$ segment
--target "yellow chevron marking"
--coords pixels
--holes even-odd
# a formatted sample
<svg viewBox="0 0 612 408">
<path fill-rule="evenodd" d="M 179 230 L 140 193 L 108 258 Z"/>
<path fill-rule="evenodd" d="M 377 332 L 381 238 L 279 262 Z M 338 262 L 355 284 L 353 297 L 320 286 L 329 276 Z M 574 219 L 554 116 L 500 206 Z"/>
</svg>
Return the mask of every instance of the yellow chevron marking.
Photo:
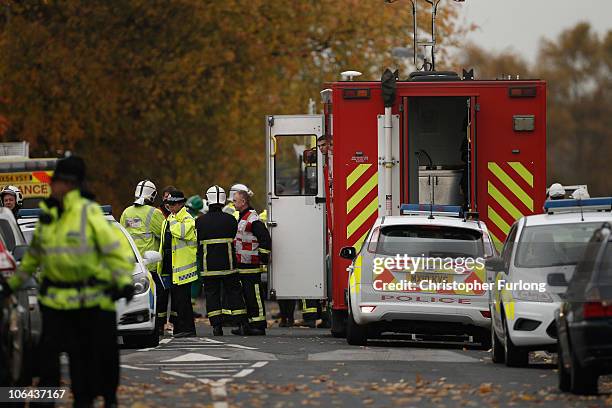
<svg viewBox="0 0 612 408">
<path fill-rule="evenodd" d="M 347 214 L 361 202 L 366 196 L 370 192 L 377 186 L 378 180 L 378 173 L 375 173 L 367 182 L 363 184 L 363 185 L 347 202 L 346 206 L 346 210 Z"/>
<path fill-rule="evenodd" d="M 519 162 L 506 162 L 529 184 L 529 186 L 533 187 L 533 176 L 531 172 L 521 163 Z"/>
<path fill-rule="evenodd" d="M 494 209 L 489 206 L 488 207 L 488 218 L 506 235 L 507 235 L 510 229 L 510 227 L 506 222 Z"/>
<path fill-rule="evenodd" d="M 370 216 L 374 214 L 378 209 L 378 197 L 375 197 L 368 206 L 361 211 L 361 213 L 354 218 L 347 227 L 347 238 L 350 238 L 354 234 L 356 230 L 364 224 Z"/>
<path fill-rule="evenodd" d="M 522 201 L 529 210 L 533 211 L 533 201 L 531 197 L 520 188 L 517 183 L 500 168 L 497 164 L 493 162 L 488 162 L 488 169 L 507 187 L 508 187 L 513 194 Z"/>
<path fill-rule="evenodd" d="M 355 247 L 357 253 L 359 253 L 369 232 L 370 231 L 366 231 L 366 232 L 362 237 L 357 240 L 353 246 Z"/>
<path fill-rule="evenodd" d="M 488 194 L 496 200 L 499 203 L 515 220 L 523 216 L 523 214 L 503 195 L 489 180 L 488 185 Z"/>
<path fill-rule="evenodd" d="M 349 175 L 346 180 L 346 187 L 347 189 L 355 183 L 360 176 L 364 174 L 371 165 L 372 164 L 359 164 Z"/>
</svg>

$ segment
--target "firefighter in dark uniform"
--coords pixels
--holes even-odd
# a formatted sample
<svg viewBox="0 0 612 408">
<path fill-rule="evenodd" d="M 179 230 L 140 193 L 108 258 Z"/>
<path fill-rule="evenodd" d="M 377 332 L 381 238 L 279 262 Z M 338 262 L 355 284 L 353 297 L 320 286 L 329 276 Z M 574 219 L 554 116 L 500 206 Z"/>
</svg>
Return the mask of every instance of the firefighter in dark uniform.
<svg viewBox="0 0 612 408">
<path fill-rule="evenodd" d="M 222 325 L 232 323 L 244 326 L 247 321 L 245 303 L 243 297 L 241 284 L 236 265 L 234 241 L 237 231 L 237 222 L 234 216 L 222 211 L 226 198 L 226 193 L 221 187 L 214 185 L 207 190 L 206 195 L 209 211 L 196 220 L 196 227 L 198 243 L 198 268 L 204 280 L 204 289 L 206 301 L 207 315 L 213 328 L 213 336 L 223 336 Z"/>
<path fill-rule="evenodd" d="M 250 205 L 248 192 L 238 191 L 234 193 L 234 204 L 239 212 L 238 229 L 235 239 L 235 244 L 239 275 L 241 280 L 248 318 L 248 325 L 242 325 L 237 329 L 232 330 L 232 334 L 243 335 L 265 335 L 267 326 L 265 308 L 263 301 L 264 296 L 261 281 L 262 265 L 268 264 L 271 247 L 271 239 L 268 230 L 260 219 L 258 214 Z"/>
<path fill-rule="evenodd" d="M 59 356 L 61 352 L 68 351 L 71 382 L 75 407 L 92 406 L 96 396 L 103 395 L 106 407 L 117 406 L 116 392 L 119 380 L 119 356 L 115 308 L 115 300 L 124 297 L 129 301 L 135 292 L 132 283 L 133 257 L 121 243 L 116 232 L 103 215 L 98 204 L 85 198 L 88 194 L 80 192 L 85 176 L 85 163 L 81 158 L 72 156 L 58 161 L 51 183 L 52 196 L 40 204 L 42 212 L 35 230 L 31 246 L 21 262 L 20 269 L 9 281 L 10 288 L 16 289 L 40 268 L 41 282 L 39 300 L 41 307 L 43 328 L 40 344 L 40 376 L 39 387 L 59 387 L 61 374 Z"/>
</svg>

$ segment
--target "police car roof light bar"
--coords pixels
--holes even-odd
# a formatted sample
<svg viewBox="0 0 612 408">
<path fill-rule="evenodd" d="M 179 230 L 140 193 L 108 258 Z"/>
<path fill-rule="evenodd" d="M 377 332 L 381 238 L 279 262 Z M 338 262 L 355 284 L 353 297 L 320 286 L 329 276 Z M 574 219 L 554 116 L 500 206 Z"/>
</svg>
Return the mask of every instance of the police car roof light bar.
<svg viewBox="0 0 612 408">
<path fill-rule="evenodd" d="M 400 208 L 400 215 L 425 215 L 429 216 L 434 215 L 439 216 L 458 217 L 462 217 L 462 206 L 444 205 L 418 204 L 402 204 Z"/>
<path fill-rule="evenodd" d="M 547 214 L 562 213 L 585 211 L 593 212 L 594 211 L 612 211 L 612 197 L 598 197 L 600 198 L 575 199 L 549 200 L 544 203 L 544 209 Z"/>
</svg>

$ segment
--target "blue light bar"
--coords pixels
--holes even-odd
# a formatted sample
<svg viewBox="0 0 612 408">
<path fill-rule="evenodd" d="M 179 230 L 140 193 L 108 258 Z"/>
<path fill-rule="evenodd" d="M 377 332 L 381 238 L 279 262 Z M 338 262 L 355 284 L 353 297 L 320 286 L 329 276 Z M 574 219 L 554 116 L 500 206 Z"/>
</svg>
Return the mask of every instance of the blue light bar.
<svg viewBox="0 0 612 408">
<path fill-rule="evenodd" d="M 20 209 L 18 212 L 18 217 L 23 218 L 39 218 L 42 211 L 40 208 L 34 208 L 30 209 Z M 100 207 L 102 211 L 105 215 L 109 215 L 112 214 L 112 206 L 110 205 L 102 205 Z"/>
<path fill-rule="evenodd" d="M 556 212 L 574 212 L 582 210 L 583 211 L 612 211 L 612 197 L 599 197 L 601 198 L 575 199 L 549 200 L 544 203 L 544 211 L 550 214 Z"/>
<path fill-rule="evenodd" d="M 439 216 L 462 217 L 462 206 L 446 205 L 433 205 L 433 209 L 431 204 L 402 204 L 400 208 L 400 215 L 429 215 L 431 214 Z"/>
</svg>

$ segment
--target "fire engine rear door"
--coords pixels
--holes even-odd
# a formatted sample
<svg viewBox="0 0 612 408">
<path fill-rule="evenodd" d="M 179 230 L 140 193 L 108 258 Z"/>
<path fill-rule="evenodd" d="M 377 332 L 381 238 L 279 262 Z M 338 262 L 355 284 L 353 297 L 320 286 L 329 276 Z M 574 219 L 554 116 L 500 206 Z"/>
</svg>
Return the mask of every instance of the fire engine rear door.
<svg viewBox="0 0 612 408">
<path fill-rule="evenodd" d="M 272 239 L 272 254 L 269 269 L 269 287 L 271 294 L 280 299 L 303 298 L 324 298 L 326 293 L 325 280 L 325 254 L 324 225 L 325 205 L 322 161 L 323 157 L 316 147 L 317 138 L 323 135 L 324 120 L 322 115 L 288 115 L 266 117 L 267 181 L 267 195 L 268 225 Z"/>
</svg>

